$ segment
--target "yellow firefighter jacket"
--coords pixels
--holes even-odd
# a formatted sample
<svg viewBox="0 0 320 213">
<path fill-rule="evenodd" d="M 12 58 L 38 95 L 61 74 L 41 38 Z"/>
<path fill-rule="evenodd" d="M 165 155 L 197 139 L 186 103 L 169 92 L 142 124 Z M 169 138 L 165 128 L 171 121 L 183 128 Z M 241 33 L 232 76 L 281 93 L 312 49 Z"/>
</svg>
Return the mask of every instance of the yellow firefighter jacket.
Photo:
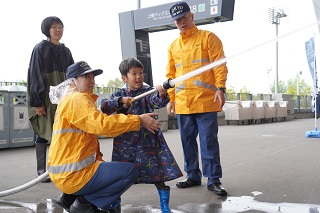
<svg viewBox="0 0 320 213">
<path fill-rule="evenodd" d="M 99 135 L 114 137 L 127 131 L 136 131 L 140 129 L 140 120 L 138 115 L 127 115 L 120 114 L 109 116 L 99 111 L 94 103 L 98 97 L 97 95 L 77 92 L 73 92 L 65 97 L 60 103 L 57 108 L 53 129 L 52 139 L 48 156 L 48 171 L 50 177 L 58 189 L 66 193 L 71 194 L 79 190 L 91 179 L 100 163 L 103 161 L 97 137 Z"/>
<path fill-rule="evenodd" d="M 212 32 L 204 30 L 199 30 L 195 25 L 185 33 L 187 34 L 180 33 L 180 37 L 174 40 L 168 49 L 168 64 L 166 70 L 166 77 L 174 79 L 187 73 L 225 57 L 221 40 Z M 214 102 L 215 91 L 220 87 L 225 87 L 228 70 L 225 63 L 214 68 L 177 83 L 173 89 L 169 89 L 168 94 L 169 92 L 170 102 L 175 102 L 175 114 L 188 114 L 210 112 L 217 112 L 222 110 L 219 105 L 219 100 Z"/>
</svg>

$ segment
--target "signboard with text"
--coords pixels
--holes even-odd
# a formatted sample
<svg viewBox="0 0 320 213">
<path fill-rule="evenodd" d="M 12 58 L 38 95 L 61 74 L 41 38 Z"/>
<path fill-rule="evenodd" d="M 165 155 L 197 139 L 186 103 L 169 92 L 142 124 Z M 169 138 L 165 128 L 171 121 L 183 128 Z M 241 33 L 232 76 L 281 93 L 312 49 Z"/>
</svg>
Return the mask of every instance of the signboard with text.
<svg viewBox="0 0 320 213">
<path fill-rule="evenodd" d="M 212 23 L 219 21 L 228 21 L 233 19 L 234 0 L 190 0 L 186 2 L 190 5 L 190 10 L 194 15 L 194 20 L 197 25 L 201 24 L 205 24 Z M 170 21 L 171 18 L 169 10 L 173 3 L 169 3 L 167 4 L 145 8 L 133 11 L 134 12 L 134 16 L 135 30 L 144 29 L 150 32 L 171 29 L 175 28 L 174 23 Z"/>
<path fill-rule="evenodd" d="M 149 33 L 174 29 L 176 28 L 175 23 L 170 21 L 171 17 L 169 10 L 174 4 L 174 2 L 160 5 L 146 8 L 119 13 L 120 32 L 121 40 L 121 49 L 123 58 L 134 57 L 141 61 L 146 71 L 144 78 L 145 83 L 146 83 L 153 87 L 152 69 L 150 49 Z M 233 17 L 235 0 L 186 0 L 190 8 L 190 10 L 194 15 L 194 23 L 197 25 L 211 24 L 217 22 L 233 21 Z"/>
</svg>

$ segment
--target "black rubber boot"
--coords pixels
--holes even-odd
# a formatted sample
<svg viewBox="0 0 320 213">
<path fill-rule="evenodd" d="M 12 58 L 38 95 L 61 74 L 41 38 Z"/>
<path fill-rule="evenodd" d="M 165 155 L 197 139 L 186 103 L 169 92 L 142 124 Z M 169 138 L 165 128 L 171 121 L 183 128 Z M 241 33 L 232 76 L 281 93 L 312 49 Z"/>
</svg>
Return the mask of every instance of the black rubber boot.
<svg viewBox="0 0 320 213">
<path fill-rule="evenodd" d="M 98 213 L 98 211 L 97 207 L 96 207 L 90 203 L 86 204 L 81 204 L 78 199 L 78 197 L 72 205 L 71 205 L 70 209 L 70 213 Z"/>
<path fill-rule="evenodd" d="M 60 207 L 64 209 L 68 212 L 70 212 L 70 208 L 74 201 L 76 200 L 77 196 L 75 195 L 71 195 L 63 193 L 56 199 L 56 202 Z"/>
</svg>

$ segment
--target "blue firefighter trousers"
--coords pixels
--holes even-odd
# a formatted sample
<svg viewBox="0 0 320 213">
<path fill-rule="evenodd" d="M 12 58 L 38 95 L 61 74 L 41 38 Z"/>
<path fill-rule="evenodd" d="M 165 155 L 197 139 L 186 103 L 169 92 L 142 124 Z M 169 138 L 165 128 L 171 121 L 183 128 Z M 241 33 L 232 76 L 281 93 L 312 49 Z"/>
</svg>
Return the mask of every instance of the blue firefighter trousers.
<svg viewBox="0 0 320 213">
<path fill-rule="evenodd" d="M 93 176 L 90 180 L 84 187 L 73 195 L 84 195 L 85 199 L 101 209 L 106 210 L 116 208 L 118 204 L 120 204 L 121 199 L 121 195 L 131 186 L 137 181 L 139 174 L 139 169 L 134 164 L 125 162 L 104 162 L 99 165 L 97 170 Z"/>
<path fill-rule="evenodd" d="M 222 176 L 222 170 L 220 162 L 220 155 L 218 139 L 218 127 L 217 112 L 210 112 L 206 113 L 186 114 L 177 114 L 177 118 L 184 155 L 184 170 L 187 174 L 187 177 L 197 181 L 201 181 L 202 175 L 201 171 L 199 167 L 199 154 L 197 141 L 197 137 L 199 133 L 201 157 L 203 176 L 208 178 L 207 184 L 208 186 L 214 183 L 220 183 L 220 179 Z"/>
</svg>

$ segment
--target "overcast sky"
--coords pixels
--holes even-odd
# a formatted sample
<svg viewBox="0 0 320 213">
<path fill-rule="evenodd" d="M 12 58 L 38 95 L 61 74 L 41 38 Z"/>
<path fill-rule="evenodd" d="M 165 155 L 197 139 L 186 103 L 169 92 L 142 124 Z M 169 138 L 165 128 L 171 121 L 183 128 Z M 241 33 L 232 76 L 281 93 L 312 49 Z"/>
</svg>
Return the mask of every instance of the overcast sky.
<svg viewBox="0 0 320 213">
<path fill-rule="evenodd" d="M 96 83 L 106 85 L 108 81 L 120 76 L 118 66 L 122 59 L 118 15 L 118 13 L 137 9 L 138 1 L 132 0 L 119 0 L 115 1 L 95 0 L 89 1 L 85 0 L 69 1 L 57 0 L 53 1 L 41 0 L 18 0 L 14 1 L 0 1 L 0 8 L 1 32 L 0 39 L 2 43 L 0 50 L 1 62 L 1 72 L 0 81 L 17 81 L 26 80 L 28 64 L 33 46 L 45 38 L 41 31 L 40 26 L 43 19 L 48 16 L 54 15 L 59 17 L 65 25 L 64 35 L 62 41 L 72 52 L 75 61 L 83 60 L 88 62 L 91 67 L 104 69 L 104 73 L 96 79 Z M 278 41 L 279 59 L 278 79 L 286 81 L 302 71 L 302 78 L 312 86 L 312 80 L 308 66 L 304 46 L 307 40 L 316 35 L 316 47 L 318 42 L 318 27 L 314 24 L 317 22 L 313 7 L 312 0 L 236 0 L 233 21 L 199 26 L 199 28 L 210 30 L 220 37 L 224 45 L 226 57 L 237 55 L 228 61 L 229 74 L 227 83 L 227 87 L 233 86 L 236 91 L 246 86 L 251 93 L 268 93 L 268 86 L 275 80 L 275 64 L 276 56 L 275 41 L 263 46 L 261 44 L 274 39 L 276 34 L 276 26 L 269 22 L 269 8 L 282 8 L 289 16 L 282 18 L 278 30 L 278 36 L 288 35 Z M 165 81 L 165 71 L 167 55 L 167 47 L 179 34 L 177 30 L 149 33 L 154 84 L 159 84 Z M 140 0 L 141 8 L 153 6 L 163 3 L 176 2 L 171 0 Z M 296 33 L 290 33 L 309 25 L 313 25 Z M 250 51 L 245 51 L 255 46 L 260 46 Z"/>
</svg>

